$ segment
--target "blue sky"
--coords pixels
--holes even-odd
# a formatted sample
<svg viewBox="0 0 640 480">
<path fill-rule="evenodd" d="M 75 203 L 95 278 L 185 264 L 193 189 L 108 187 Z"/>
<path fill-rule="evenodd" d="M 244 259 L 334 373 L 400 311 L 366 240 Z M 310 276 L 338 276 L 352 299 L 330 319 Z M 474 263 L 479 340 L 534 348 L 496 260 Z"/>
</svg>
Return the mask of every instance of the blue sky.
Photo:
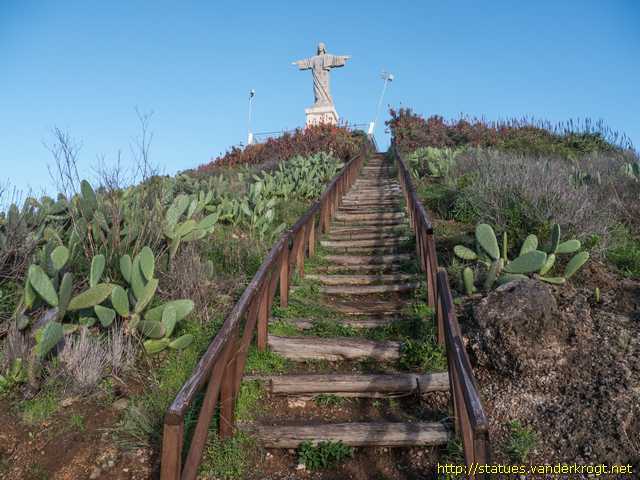
<svg viewBox="0 0 640 480">
<path fill-rule="evenodd" d="M 256 132 L 296 128 L 304 123 L 304 109 L 313 101 L 310 72 L 299 72 L 289 63 L 313 54 L 318 41 L 325 41 L 330 53 L 353 55 L 347 66 L 332 73 L 332 91 L 339 114 L 353 124 L 372 120 L 381 87 L 380 70 L 387 69 L 396 76 L 385 97 L 385 104 L 409 106 L 421 113 L 456 117 L 461 113 L 493 119 L 529 115 L 554 121 L 580 117 L 602 118 L 613 128 L 627 133 L 640 146 L 640 2 L 635 0 L 522 2 L 462 0 L 457 1 L 333 2 L 268 2 L 64 1 L 3 0 L 0 4 L 0 178 L 22 189 L 53 190 L 46 167 L 53 159 L 43 144 L 52 142 L 51 129 L 57 125 L 81 143 L 80 174 L 93 180 L 98 155 L 112 162 L 121 149 L 125 165 L 130 162 L 129 145 L 139 132 L 135 109 L 153 111 L 151 159 L 167 173 L 196 166 L 246 139 L 248 90 L 256 89 L 253 126 Z"/>
</svg>

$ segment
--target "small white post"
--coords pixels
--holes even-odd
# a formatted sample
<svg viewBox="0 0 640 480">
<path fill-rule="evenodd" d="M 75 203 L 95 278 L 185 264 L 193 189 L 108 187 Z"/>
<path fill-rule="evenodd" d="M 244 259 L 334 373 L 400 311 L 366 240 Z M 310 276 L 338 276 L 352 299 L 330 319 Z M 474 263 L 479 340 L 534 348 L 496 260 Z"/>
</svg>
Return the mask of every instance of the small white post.
<svg viewBox="0 0 640 480">
<path fill-rule="evenodd" d="M 253 99 L 255 95 L 255 90 L 251 89 L 249 93 L 249 102 L 248 117 L 248 121 L 247 126 L 248 130 L 247 145 L 249 145 L 253 144 L 253 139 L 254 139 L 251 127 L 252 105 Z"/>
</svg>

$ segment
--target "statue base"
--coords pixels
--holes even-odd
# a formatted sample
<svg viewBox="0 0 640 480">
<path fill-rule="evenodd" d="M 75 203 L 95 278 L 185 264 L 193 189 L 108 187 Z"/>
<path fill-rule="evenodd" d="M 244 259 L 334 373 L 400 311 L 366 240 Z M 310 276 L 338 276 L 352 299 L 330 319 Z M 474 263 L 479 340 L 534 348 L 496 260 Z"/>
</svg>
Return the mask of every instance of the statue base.
<svg viewBox="0 0 640 480">
<path fill-rule="evenodd" d="M 313 126 L 323 124 L 337 125 L 338 123 L 339 117 L 333 105 L 316 105 L 305 109 L 306 117 L 306 126 Z"/>
</svg>

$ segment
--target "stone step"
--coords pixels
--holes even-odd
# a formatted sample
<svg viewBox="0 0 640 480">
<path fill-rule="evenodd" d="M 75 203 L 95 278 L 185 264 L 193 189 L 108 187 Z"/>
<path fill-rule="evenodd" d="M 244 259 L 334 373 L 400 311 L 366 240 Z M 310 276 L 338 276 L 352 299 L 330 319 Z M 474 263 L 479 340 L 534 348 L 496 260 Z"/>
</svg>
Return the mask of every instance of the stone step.
<svg viewBox="0 0 640 480">
<path fill-rule="evenodd" d="M 373 359 L 379 361 L 395 361 L 399 359 L 402 342 L 394 341 L 376 341 L 351 337 L 343 337 L 325 338 L 309 336 L 293 337 L 284 337 L 268 335 L 268 344 L 271 351 L 294 361 L 319 360 L 335 361 Z"/>
<path fill-rule="evenodd" d="M 251 432 L 262 446 L 266 448 L 297 448 L 302 442 L 311 442 L 315 444 L 324 441 L 341 442 L 352 447 L 400 447 L 445 445 L 452 437 L 452 432 L 441 423 L 431 422 L 373 422 L 369 423 L 348 423 L 316 424 L 300 426 L 275 426 L 259 425 Z"/>
<path fill-rule="evenodd" d="M 448 372 L 419 375 L 411 373 L 369 374 L 313 374 L 291 375 L 259 376 L 251 377 L 251 380 L 258 380 L 262 381 L 266 390 L 273 395 L 299 395 L 309 396 L 323 394 L 331 394 L 344 397 L 382 397 L 391 395 L 422 394 L 448 391 L 449 387 Z"/>
<path fill-rule="evenodd" d="M 385 284 L 381 285 L 352 285 L 326 286 L 320 287 L 320 291 L 328 295 L 366 295 L 388 293 L 396 292 L 399 293 L 412 291 L 416 289 L 420 286 L 420 282 L 412 282 L 408 283 Z"/>
<path fill-rule="evenodd" d="M 395 262 L 405 262 L 410 261 L 415 258 L 412 254 L 395 254 L 393 255 L 361 256 L 353 255 L 328 255 L 324 258 L 329 262 L 341 265 L 382 265 Z"/>
<path fill-rule="evenodd" d="M 417 278 L 415 274 L 406 274 L 400 273 L 398 274 L 366 275 L 336 275 L 308 274 L 304 276 L 309 279 L 317 281 L 325 285 L 331 286 L 342 285 L 372 285 L 389 283 L 394 282 L 416 280 Z"/>
</svg>

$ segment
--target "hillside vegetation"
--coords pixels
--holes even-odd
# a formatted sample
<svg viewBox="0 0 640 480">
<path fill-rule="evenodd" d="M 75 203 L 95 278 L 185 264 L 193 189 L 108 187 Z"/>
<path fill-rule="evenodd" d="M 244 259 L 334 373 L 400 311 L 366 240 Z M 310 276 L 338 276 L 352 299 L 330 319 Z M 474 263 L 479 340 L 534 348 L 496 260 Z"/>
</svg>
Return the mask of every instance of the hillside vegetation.
<svg viewBox="0 0 640 480">
<path fill-rule="evenodd" d="M 108 438 L 125 447 L 148 447 L 152 456 L 159 443 L 163 413 L 221 324 L 225 314 L 251 278 L 276 237 L 299 217 L 349 157 L 359 150 L 363 137 L 341 129 L 312 129 L 240 151 L 234 149 L 230 159 L 173 177 L 146 175 L 138 186 L 122 187 L 115 176 L 104 173 L 95 185 L 77 177 L 75 154 L 64 136 L 57 147 L 59 172 L 65 191 L 55 197 L 27 198 L 0 213 L 0 393 L 5 411 L 17 414 L 22 423 L 13 433 L 19 438 L 47 423 L 55 434 L 67 428 L 69 415 L 77 415 L 76 424 L 90 423 L 95 432 L 108 428 Z M 76 446 L 70 441 L 63 456 L 49 465 L 30 465 L 29 457 L 17 462 L 0 444 L 0 474 L 12 469 L 14 478 L 23 478 L 27 469 L 43 469 L 51 473 L 70 460 Z M 34 432 L 34 448 L 46 449 L 48 432 L 43 438 Z M 122 413 L 115 416 L 102 406 L 117 403 L 121 399 Z M 87 474 L 86 465 L 74 477 Z M 143 468 L 156 468 L 149 460 Z"/>
<path fill-rule="evenodd" d="M 640 330 L 637 317 L 640 310 L 640 163 L 627 138 L 606 128 L 602 123 L 570 122 L 556 126 L 524 120 L 490 123 L 479 120 L 446 121 L 441 117 L 424 118 L 408 109 L 391 112 L 390 126 L 396 151 L 400 151 L 416 182 L 418 192 L 433 219 L 440 265 L 446 268 L 456 296 L 455 301 L 480 392 L 488 414 L 494 461 L 525 463 L 530 462 L 625 463 L 640 467 L 640 426 L 636 420 L 640 401 Z"/>
</svg>

